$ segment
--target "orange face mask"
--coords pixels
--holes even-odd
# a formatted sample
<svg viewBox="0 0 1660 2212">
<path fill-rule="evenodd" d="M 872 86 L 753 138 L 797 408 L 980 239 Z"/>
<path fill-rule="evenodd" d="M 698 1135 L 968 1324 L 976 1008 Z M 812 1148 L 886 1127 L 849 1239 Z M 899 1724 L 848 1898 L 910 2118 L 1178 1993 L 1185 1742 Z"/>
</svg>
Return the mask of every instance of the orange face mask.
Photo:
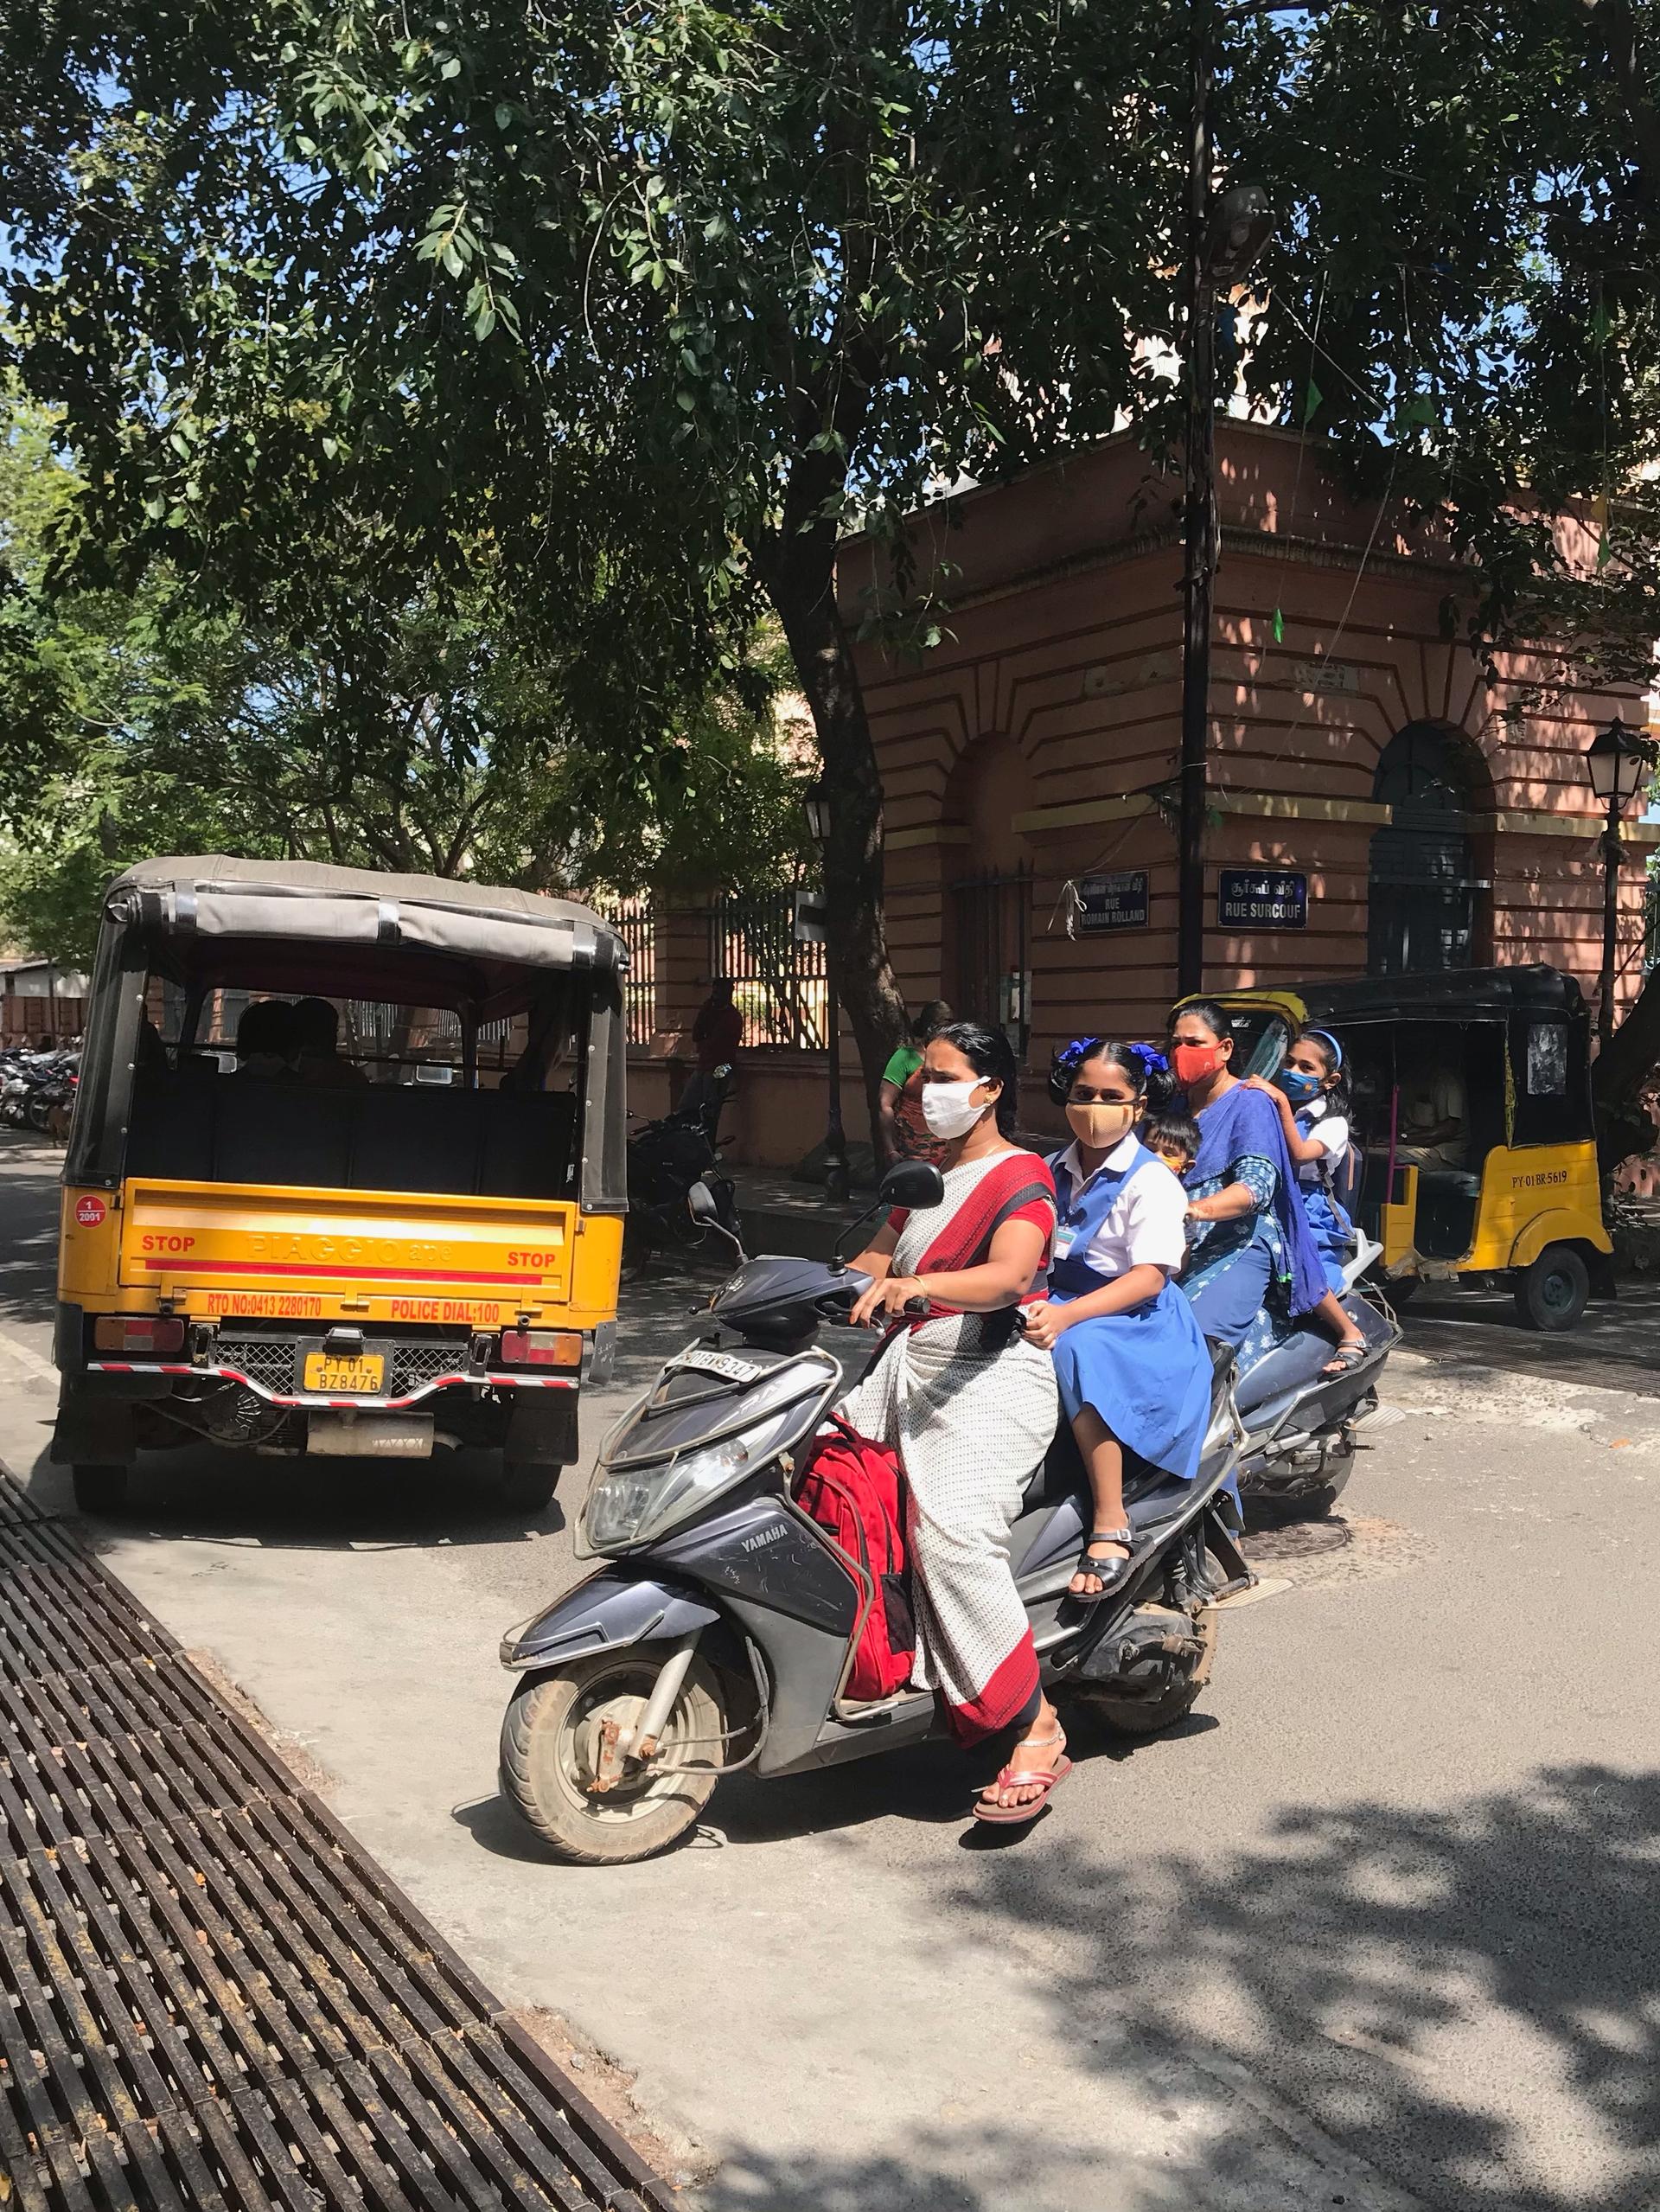
<svg viewBox="0 0 1660 2212">
<path fill-rule="evenodd" d="M 1225 1064 L 1229 1049 L 1222 1041 L 1206 1045 L 1184 1043 L 1175 1045 L 1169 1055 L 1171 1068 L 1178 1082 L 1185 1087 L 1220 1070 Z"/>
</svg>

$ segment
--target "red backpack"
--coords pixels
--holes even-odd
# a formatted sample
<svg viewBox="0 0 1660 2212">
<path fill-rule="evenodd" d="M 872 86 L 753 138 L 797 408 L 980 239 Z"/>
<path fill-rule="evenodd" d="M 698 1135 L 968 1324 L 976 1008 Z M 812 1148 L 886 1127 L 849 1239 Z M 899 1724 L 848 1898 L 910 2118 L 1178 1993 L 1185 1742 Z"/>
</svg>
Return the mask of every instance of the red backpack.
<svg viewBox="0 0 1660 2212">
<path fill-rule="evenodd" d="M 821 1437 L 797 1485 L 796 1503 L 869 1577 L 874 1594 L 857 1636 L 845 1697 L 859 1701 L 877 1701 L 896 1693 L 909 1680 L 916 1644 L 903 1539 L 903 1478 L 896 1455 L 889 1448 L 870 1442 L 832 1414 L 834 1435 Z"/>
</svg>

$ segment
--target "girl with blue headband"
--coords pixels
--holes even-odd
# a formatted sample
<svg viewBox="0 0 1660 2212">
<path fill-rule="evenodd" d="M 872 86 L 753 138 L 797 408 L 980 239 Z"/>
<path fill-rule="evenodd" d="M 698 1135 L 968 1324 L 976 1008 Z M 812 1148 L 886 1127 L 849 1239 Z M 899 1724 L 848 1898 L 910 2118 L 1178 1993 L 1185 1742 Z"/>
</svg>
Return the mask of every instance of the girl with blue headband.
<svg viewBox="0 0 1660 2212">
<path fill-rule="evenodd" d="M 1297 1035 L 1274 1083 L 1249 1077 L 1246 1085 L 1266 1093 L 1280 1111 L 1287 1152 L 1296 1169 L 1299 1192 L 1326 1279 L 1328 1291 L 1314 1310 L 1338 1337 L 1337 1351 L 1322 1372 L 1337 1376 L 1358 1365 L 1367 1354 L 1367 1340 L 1341 1303 L 1344 1269 L 1354 1251 L 1355 1230 L 1335 1192 L 1335 1173 L 1350 1145 L 1349 1100 L 1341 1044 L 1332 1032 L 1310 1027 Z"/>
</svg>

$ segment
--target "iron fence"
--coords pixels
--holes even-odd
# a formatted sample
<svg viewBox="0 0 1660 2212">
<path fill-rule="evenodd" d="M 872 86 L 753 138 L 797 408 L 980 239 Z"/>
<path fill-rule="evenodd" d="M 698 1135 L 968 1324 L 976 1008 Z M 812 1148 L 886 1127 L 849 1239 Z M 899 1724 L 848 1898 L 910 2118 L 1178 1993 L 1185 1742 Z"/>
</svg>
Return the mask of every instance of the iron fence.
<svg viewBox="0 0 1660 2212">
<path fill-rule="evenodd" d="M 795 894 L 789 890 L 754 895 L 725 894 L 717 898 L 710 912 L 710 973 L 733 979 L 735 1001 L 744 1019 L 744 1043 L 823 1050 L 827 1034 L 828 983 L 826 947 L 820 943 L 798 943 L 795 937 Z"/>
<path fill-rule="evenodd" d="M 656 924 L 651 895 L 644 893 L 610 902 L 599 911 L 623 940 L 629 953 L 629 964 L 624 991 L 628 1041 L 634 1045 L 648 1045 L 656 1027 Z"/>
</svg>

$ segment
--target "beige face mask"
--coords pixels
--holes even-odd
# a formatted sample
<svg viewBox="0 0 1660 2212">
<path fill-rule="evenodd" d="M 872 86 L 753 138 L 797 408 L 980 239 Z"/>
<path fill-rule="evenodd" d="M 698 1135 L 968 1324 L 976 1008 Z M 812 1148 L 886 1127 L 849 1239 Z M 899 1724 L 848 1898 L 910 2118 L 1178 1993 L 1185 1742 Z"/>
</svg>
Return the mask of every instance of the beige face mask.
<svg viewBox="0 0 1660 2212">
<path fill-rule="evenodd" d="M 1124 1101 L 1069 1104 L 1065 1109 L 1069 1123 L 1078 1141 L 1093 1150 L 1104 1151 L 1112 1148 L 1129 1132 L 1138 1114 L 1137 1103 Z"/>
</svg>

